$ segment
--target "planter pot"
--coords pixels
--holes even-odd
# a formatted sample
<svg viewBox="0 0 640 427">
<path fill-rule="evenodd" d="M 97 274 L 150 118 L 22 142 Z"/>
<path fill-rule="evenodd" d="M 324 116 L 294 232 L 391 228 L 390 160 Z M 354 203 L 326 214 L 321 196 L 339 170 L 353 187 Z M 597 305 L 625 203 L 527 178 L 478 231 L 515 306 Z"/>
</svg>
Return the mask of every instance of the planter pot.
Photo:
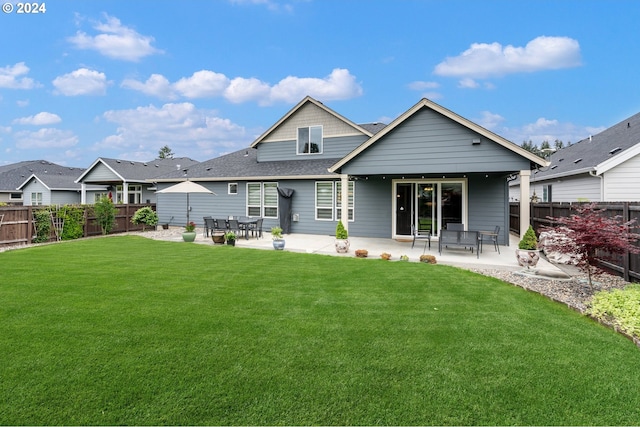
<svg viewBox="0 0 640 427">
<path fill-rule="evenodd" d="M 164 230 L 168 230 L 169 228 L 169 224 L 162 224 L 162 229 Z"/>
<path fill-rule="evenodd" d="M 350 244 L 348 239 L 336 239 L 335 242 L 335 246 L 337 253 L 347 253 L 349 250 Z"/>
<path fill-rule="evenodd" d="M 283 239 L 276 239 L 278 240 L 273 240 L 273 245 L 274 249 L 279 250 L 283 250 L 285 246 L 285 240 Z"/>
<path fill-rule="evenodd" d="M 182 233 L 182 237 L 185 242 L 194 242 L 196 236 L 196 232 L 195 231 L 193 232 L 184 232 Z"/>
<path fill-rule="evenodd" d="M 536 266 L 540 258 L 539 254 L 540 250 L 535 250 L 515 249 L 516 256 L 518 263 L 521 267 L 525 267 L 530 268 Z"/>
<path fill-rule="evenodd" d="M 234 246 L 235 246 L 235 244 L 236 240 L 234 239 L 230 240 L 227 240 L 227 245 Z"/>
<path fill-rule="evenodd" d="M 224 232 L 214 231 L 212 234 L 212 240 L 214 244 L 223 244 L 225 243 L 225 239 Z"/>
</svg>

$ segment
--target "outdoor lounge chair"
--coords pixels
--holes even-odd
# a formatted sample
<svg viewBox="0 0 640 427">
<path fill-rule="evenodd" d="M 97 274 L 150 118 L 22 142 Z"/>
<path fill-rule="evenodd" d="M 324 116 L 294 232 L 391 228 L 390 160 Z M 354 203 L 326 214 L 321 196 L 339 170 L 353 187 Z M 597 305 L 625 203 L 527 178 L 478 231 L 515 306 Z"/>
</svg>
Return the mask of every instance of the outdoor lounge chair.
<svg viewBox="0 0 640 427">
<path fill-rule="evenodd" d="M 204 222 L 203 233 L 204 237 L 209 237 L 211 234 L 215 229 L 214 219 L 213 218 L 209 216 L 210 217 L 203 217 Z"/>
</svg>

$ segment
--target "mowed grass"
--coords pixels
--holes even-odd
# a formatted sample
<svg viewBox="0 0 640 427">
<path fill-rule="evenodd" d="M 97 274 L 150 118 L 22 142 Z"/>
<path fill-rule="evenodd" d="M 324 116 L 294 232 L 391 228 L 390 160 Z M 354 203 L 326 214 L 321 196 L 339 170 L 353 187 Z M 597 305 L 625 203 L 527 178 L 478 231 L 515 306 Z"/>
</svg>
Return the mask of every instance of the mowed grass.
<svg viewBox="0 0 640 427">
<path fill-rule="evenodd" d="M 550 425 L 640 425 L 640 350 L 630 341 L 559 304 L 501 281 L 446 266 L 154 241 L 140 237 L 122 236 L 77 241 L 0 253 L 0 425 Z"/>
</svg>

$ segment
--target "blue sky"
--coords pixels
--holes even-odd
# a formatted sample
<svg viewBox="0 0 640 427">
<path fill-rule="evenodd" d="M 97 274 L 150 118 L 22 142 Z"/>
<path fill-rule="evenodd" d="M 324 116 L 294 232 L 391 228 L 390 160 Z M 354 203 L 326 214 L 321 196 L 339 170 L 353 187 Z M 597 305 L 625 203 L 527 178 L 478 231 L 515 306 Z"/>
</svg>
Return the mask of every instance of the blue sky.
<svg viewBox="0 0 640 427">
<path fill-rule="evenodd" d="M 54 0 L 43 2 L 47 11 L 20 15 L 18 2 L 4 1 L 0 25 L 0 165 L 21 161 L 44 159 L 67 166 L 88 167 L 98 156 L 143 161 L 154 159 L 165 144 L 177 155 L 203 161 L 247 146 L 308 94 L 356 123 L 389 122 L 425 97 L 517 143 L 561 140 L 575 142 L 640 112 L 639 43 L 640 1 L 632 0 L 479 1 L 475 0 L 402 1 L 288 0 Z"/>
</svg>

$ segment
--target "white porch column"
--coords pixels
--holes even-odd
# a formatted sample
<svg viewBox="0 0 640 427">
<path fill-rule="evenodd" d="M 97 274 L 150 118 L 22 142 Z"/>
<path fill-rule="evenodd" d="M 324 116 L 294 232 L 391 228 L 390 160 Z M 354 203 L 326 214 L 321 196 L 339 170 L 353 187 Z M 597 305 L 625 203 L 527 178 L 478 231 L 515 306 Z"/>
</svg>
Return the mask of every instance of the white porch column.
<svg viewBox="0 0 640 427">
<path fill-rule="evenodd" d="M 348 220 L 349 190 L 349 182 L 347 174 L 342 174 L 341 177 L 341 220 L 346 230 L 348 231 L 348 225 L 349 221 Z"/>
<path fill-rule="evenodd" d="M 80 203 L 84 205 L 85 203 L 86 205 L 86 184 L 83 182 L 81 182 L 81 201 Z"/>
<path fill-rule="evenodd" d="M 128 184 L 125 180 L 123 183 L 123 193 L 122 197 L 123 197 L 122 203 L 124 204 L 128 204 Z"/>
<path fill-rule="evenodd" d="M 520 173 L 520 238 L 522 239 L 528 228 L 530 224 L 530 182 L 531 170 L 521 170 Z"/>
</svg>

